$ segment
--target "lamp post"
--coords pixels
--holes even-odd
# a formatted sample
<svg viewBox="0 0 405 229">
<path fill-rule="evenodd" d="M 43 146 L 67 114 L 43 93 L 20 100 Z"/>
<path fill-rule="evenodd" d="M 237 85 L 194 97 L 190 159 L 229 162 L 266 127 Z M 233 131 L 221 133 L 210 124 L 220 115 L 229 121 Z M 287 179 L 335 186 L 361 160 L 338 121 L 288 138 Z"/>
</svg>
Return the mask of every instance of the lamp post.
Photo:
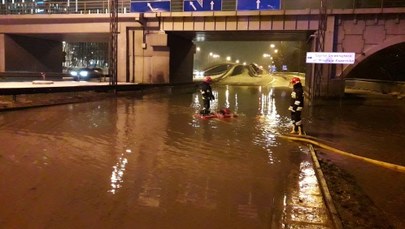
<svg viewBox="0 0 405 229">
<path fill-rule="evenodd" d="M 265 53 L 263 54 L 263 58 L 268 59 L 269 59 L 269 63 L 271 63 L 267 65 L 267 61 L 266 60 L 266 64 L 268 67 L 268 71 L 269 73 L 273 72 L 273 68 L 272 67 L 274 62 L 273 60 L 273 56 L 271 54 Z"/>
</svg>

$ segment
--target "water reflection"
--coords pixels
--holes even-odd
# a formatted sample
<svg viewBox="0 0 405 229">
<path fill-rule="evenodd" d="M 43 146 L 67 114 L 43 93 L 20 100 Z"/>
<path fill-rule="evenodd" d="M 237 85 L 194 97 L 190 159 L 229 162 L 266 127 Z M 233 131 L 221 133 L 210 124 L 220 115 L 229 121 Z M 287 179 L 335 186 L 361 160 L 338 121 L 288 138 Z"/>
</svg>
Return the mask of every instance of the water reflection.
<svg viewBox="0 0 405 229">
<path fill-rule="evenodd" d="M 0 214 L 6 216 L 6 226 L 11 225 L 26 229 L 28 225 L 14 217 L 16 212 L 23 212 L 21 218 L 30 218 L 24 212 L 31 212 L 42 221 L 30 226 L 41 228 L 43 222 L 53 209 L 58 209 L 58 219 L 46 225 L 54 227 L 63 222 L 66 227 L 85 227 L 84 222 L 64 219 L 77 217 L 72 213 L 84 208 L 83 218 L 93 219 L 91 226 L 116 225 L 145 228 L 269 228 L 275 212 L 281 208 L 277 200 L 283 192 L 288 171 L 298 162 L 291 160 L 296 145 L 279 143 L 275 136 L 286 126 L 288 102 L 281 96 L 279 91 L 268 88 L 230 87 L 214 87 L 216 99 L 211 108 L 227 107 L 242 114 L 237 118 L 230 120 L 205 120 L 195 119 L 192 114 L 201 108 L 199 93 L 154 97 L 122 97 L 92 103 L 53 107 L 0 116 L 3 124 L 0 138 L 11 144 L 2 148 L 2 152 L 13 152 L 21 166 L 29 169 L 23 170 L 0 163 L 0 170 L 5 171 L 4 186 L 0 186 L 0 201 L 16 208 L 11 210 L 0 207 Z M 55 153 L 48 153 L 46 171 L 39 171 L 31 167 L 32 159 L 39 158 L 44 154 L 34 149 L 43 149 L 50 145 L 54 145 Z M 39 192 L 27 192 L 31 187 L 50 187 Z M 13 185 L 18 192 L 7 191 L 4 187 Z M 50 203 L 56 206 L 38 209 L 34 206 L 46 206 Z M 22 195 L 24 204 L 16 204 Z M 22 181 L 16 188 L 15 180 Z M 55 193 L 64 193 L 63 199 Z"/>
<path fill-rule="evenodd" d="M 107 192 L 112 192 L 110 193 L 115 194 L 118 189 L 121 188 L 121 184 L 123 183 L 123 177 L 125 170 L 125 168 L 128 162 L 128 159 L 126 158 L 124 153 L 122 153 L 118 159 L 118 162 L 113 166 L 113 170 L 111 176 L 111 189 Z M 131 153 L 130 149 L 125 152 L 127 153 Z"/>
</svg>

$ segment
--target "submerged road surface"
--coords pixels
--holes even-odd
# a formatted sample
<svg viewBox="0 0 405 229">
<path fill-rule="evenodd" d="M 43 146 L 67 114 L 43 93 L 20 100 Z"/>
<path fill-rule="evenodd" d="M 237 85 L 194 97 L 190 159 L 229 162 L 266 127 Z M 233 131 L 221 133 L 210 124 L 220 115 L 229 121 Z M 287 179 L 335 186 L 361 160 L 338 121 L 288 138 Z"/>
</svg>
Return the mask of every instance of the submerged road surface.
<svg viewBox="0 0 405 229">
<path fill-rule="evenodd" d="M 199 94 L 167 94 L 135 96 L 107 99 L 102 101 L 0 113 L 0 204 L 0 228 L 222 228 L 278 228 L 282 225 L 311 224 L 328 228 L 330 224 L 313 171 L 306 146 L 281 139 L 275 135 L 289 130 L 289 88 L 237 87 L 215 87 L 216 99 L 212 105 L 214 110 L 227 106 L 240 115 L 236 119 L 199 120 L 192 115 L 201 107 Z"/>
</svg>

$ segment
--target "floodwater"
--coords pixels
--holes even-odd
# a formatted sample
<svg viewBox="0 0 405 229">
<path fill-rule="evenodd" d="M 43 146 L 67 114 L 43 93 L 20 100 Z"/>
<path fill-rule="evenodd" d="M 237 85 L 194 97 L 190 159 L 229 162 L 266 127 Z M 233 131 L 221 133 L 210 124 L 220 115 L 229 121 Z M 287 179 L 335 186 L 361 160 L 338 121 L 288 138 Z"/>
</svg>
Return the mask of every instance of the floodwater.
<svg viewBox="0 0 405 229">
<path fill-rule="evenodd" d="M 309 166 L 301 164 L 307 156 L 306 148 L 298 143 L 291 143 L 275 136 L 289 130 L 288 106 L 290 89 L 284 88 L 241 87 L 220 87 L 215 90 L 216 101 L 212 104 L 213 111 L 226 106 L 239 114 L 237 118 L 226 120 L 201 120 L 192 116 L 201 106 L 198 94 L 194 92 L 186 93 L 168 93 L 118 97 L 90 103 L 75 104 L 0 113 L 0 138 L 2 143 L 0 150 L 0 228 L 278 228 L 283 219 L 286 193 L 300 182 L 291 179 L 292 172 L 300 174 L 299 170 Z M 323 218 L 314 216 L 309 218 L 316 219 Z"/>
<path fill-rule="evenodd" d="M 293 173 L 302 178 L 303 171 L 308 169 L 308 152 L 303 144 L 284 140 L 276 134 L 289 132 L 289 114 L 288 110 L 290 89 L 240 86 L 214 86 L 216 99 L 212 105 L 213 111 L 226 106 L 239 114 L 238 118 L 226 120 L 201 120 L 192 116 L 201 107 L 199 95 L 193 92 L 148 94 L 107 99 L 102 101 L 0 113 L 0 204 L 0 228 L 279 228 L 286 218 L 286 196 L 311 186 L 293 178 Z M 304 115 L 306 133 L 330 142 L 336 148 L 383 161 L 405 165 L 404 149 L 405 124 L 402 120 L 405 114 L 403 101 L 387 97 L 359 98 L 333 102 L 312 108 L 306 107 Z M 395 225 L 403 226 L 405 182 L 403 174 L 340 156 L 330 155 L 331 160 L 354 175 L 358 182 Z M 320 218 L 312 215 L 311 220 Z"/>
<path fill-rule="evenodd" d="M 346 152 L 369 158 L 394 164 L 405 166 L 405 124 L 404 120 L 405 114 L 405 101 L 391 95 L 363 94 L 352 94 L 343 101 L 330 101 L 322 105 L 307 109 L 307 134 L 314 136 L 326 141 L 330 145 Z M 387 219 L 387 223 L 396 228 L 405 228 L 405 174 L 347 157 L 330 153 L 323 156 L 339 166 L 355 178 L 360 187 L 371 199 Z"/>
<path fill-rule="evenodd" d="M 405 101 L 394 96 L 373 94 L 352 94 L 342 101 L 331 101 L 307 110 L 308 125 L 307 134 L 314 136 L 329 142 L 328 144 L 346 152 L 369 158 L 394 164 L 405 166 L 405 124 L 404 120 L 405 114 Z M 354 176 L 354 177 L 363 190 L 388 219 L 394 228 L 405 228 L 405 174 L 362 161 L 330 153 L 324 156 Z"/>
</svg>

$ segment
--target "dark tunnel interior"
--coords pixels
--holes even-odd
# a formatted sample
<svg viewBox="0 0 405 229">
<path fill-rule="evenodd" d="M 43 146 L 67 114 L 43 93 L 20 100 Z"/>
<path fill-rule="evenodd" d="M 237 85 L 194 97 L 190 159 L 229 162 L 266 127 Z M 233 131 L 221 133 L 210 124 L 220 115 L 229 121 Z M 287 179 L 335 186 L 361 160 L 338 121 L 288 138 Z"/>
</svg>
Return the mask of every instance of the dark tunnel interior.
<svg viewBox="0 0 405 229">
<path fill-rule="evenodd" d="M 357 66 L 348 74 L 347 78 L 355 78 L 370 79 L 392 81 L 405 81 L 405 43 L 400 43 L 384 49 L 374 54 L 368 58 L 363 61 Z"/>
</svg>

